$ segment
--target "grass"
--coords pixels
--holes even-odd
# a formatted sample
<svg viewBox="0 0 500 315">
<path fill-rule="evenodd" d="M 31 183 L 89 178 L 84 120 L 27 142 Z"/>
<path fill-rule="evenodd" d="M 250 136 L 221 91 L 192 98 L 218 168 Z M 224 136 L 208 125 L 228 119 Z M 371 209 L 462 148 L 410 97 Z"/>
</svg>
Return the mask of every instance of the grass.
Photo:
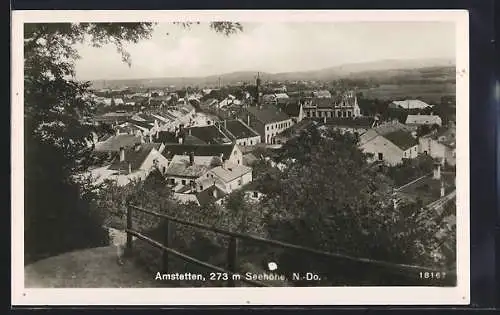
<svg viewBox="0 0 500 315">
<path fill-rule="evenodd" d="M 381 85 L 377 88 L 359 89 L 359 92 L 362 92 L 364 98 L 373 99 L 378 99 L 391 101 L 394 100 L 399 100 L 405 98 L 415 98 L 419 97 L 432 104 L 440 103 L 442 96 L 454 96 L 456 92 L 455 84 L 449 83 L 443 83 L 438 82 L 430 84 L 391 84 Z"/>
<path fill-rule="evenodd" d="M 141 288 L 147 288 L 156 287 L 159 285 L 154 279 L 155 274 L 149 273 L 138 267 L 133 261 L 125 259 L 125 265 L 117 265 L 116 252 L 115 247 L 109 246 L 71 252 L 45 259 L 29 265 L 25 267 L 25 286 L 28 288 Z"/>
</svg>

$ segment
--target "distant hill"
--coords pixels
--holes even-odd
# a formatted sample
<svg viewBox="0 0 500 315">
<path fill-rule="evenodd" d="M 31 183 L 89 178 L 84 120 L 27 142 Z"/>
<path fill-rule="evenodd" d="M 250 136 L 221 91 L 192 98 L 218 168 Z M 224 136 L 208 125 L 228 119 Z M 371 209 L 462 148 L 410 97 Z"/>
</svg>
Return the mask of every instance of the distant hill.
<svg viewBox="0 0 500 315">
<path fill-rule="evenodd" d="M 415 59 L 413 60 L 384 60 L 372 62 L 349 64 L 316 70 L 297 72 L 271 73 L 260 72 L 260 75 L 263 80 L 287 81 L 304 80 L 332 80 L 342 78 L 355 78 L 399 75 L 407 70 L 441 67 L 446 68 L 445 72 L 449 72 L 455 68 L 455 64 L 453 60 L 445 59 Z M 203 77 L 176 77 L 154 78 L 134 79 L 112 80 L 97 80 L 92 82 L 94 88 L 98 89 L 106 87 L 121 87 L 125 86 L 132 87 L 161 87 L 173 85 L 177 87 L 190 86 L 217 86 L 220 80 L 223 85 L 241 82 L 254 83 L 258 69 L 255 71 L 243 71 Z"/>
</svg>

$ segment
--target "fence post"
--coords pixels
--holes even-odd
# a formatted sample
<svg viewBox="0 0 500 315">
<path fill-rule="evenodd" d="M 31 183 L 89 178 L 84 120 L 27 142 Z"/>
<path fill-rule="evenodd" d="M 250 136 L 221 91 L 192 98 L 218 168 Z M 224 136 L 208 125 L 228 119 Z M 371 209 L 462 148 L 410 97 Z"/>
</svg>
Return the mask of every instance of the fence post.
<svg viewBox="0 0 500 315">
<path fill-rule="evenodd" d="M 172 241 L 173 229 L 173 225 L 171 221 L 167 219 L 165 222 L 164 239 L 163 245 L 168 248 L 170 248 Z M 163 250 L 162 261 L 162 269 L 164 273 L 168 273 L 169 267 L 169 255 L 167 251 Z"/>
<path fill-rule="evenodd" d="M 126 226 L 127 230 L 131 230 L 133 229 L 132 220 L 132 208 L 130 204 L 127 204 L 126 212 L 127 218 L 127 222 Z M 126 254 L 131 254 L 132 250 L 132 234 L 131 234 L 127 232 L 126 237 L 127 235 L 126 244 Z"/>
<path fill-rule="evenodd" d="M 229 241 L 228 252 L 228 257 L 227 266 L 228 270 L 234 273 L 238 272 L 237 271 L 237 259 L 238 241 L 236 237 L 232 236 L 231 236 Z M 229 287 L 235 287 L 235 282 L 233 279 L 232 275 L 229 275 L 228 284 Z"/>
</svg>

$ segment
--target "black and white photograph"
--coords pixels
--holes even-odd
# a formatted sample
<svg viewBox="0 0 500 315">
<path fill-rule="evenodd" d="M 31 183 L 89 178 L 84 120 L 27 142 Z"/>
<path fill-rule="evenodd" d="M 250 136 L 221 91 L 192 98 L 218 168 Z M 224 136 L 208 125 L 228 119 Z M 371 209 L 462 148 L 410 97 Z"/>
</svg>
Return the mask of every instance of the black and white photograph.
<svg viewBox="0 0 500 315">
<path fill-rule="evenodd" d="M 466 11 L 357 11 L 80 11 L 13 11 L 12 116 L 12 235 L 13 301 L 22 304 L 275 304 L 467 304 L 469 300 L 468 16 Z"/>
</svg>

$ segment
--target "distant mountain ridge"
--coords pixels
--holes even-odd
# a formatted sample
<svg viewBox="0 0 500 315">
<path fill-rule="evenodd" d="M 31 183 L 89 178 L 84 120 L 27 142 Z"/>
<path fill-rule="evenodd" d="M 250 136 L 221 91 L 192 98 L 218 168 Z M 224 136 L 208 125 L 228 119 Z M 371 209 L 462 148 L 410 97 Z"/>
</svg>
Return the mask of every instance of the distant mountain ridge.
<svg viewBox="0 0 500 315">
<path fill-rule="evenodd" d="M 317 70 L 287 72 L 277 73 L 260 72 L 260 76 L 264 80 L 284 81 L 307 80 L 330 80 L 354 76 L 358 77 L 370 73 L 383 71 L 413 69 L 437 67 L 444 67 L 448 68 L 455 67 L 455 61 L 450 59 L 438 58 L 432 59 L 410 59 L 406 60 L 394 59 L 382 60 L 373 62 L 355 63 L 325 68 Z M 200 77 L 175 77 L 130 79 L 98 80 L 91 81 L 95 89 L 121 87 L 125 86 L 132 87 L 156 87 L 173 85 L 177 87 L 190 86 L 218 86 L 220 78 L 222 85 L 231 84 L 236 84 L 240 82 L 254 83 L 258 70 L 254 71 L 239 71 L 230 73 Z"/>
</svg>

